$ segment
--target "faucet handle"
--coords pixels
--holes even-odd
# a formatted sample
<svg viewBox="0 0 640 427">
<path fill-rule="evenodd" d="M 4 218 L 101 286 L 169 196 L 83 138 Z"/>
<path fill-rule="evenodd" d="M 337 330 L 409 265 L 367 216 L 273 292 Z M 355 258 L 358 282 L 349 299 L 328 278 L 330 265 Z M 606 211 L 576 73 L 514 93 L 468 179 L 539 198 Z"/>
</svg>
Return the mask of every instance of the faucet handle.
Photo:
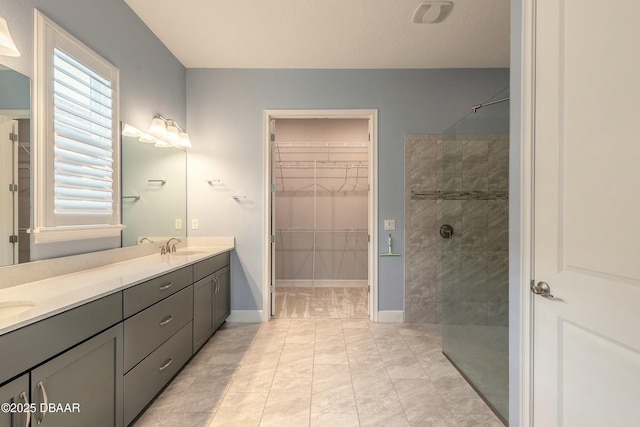
<svg viewBox="0 0 640 427">
<path fill-rule="evenodd" d="M 176 244 L 178 243 L 174 243 L 171 247 L 171 251 L 172 253 L 176 252 L 177 248 L 176 250 Z"/>
<path fill-rule="evenodd" d="M 161 255 L 165 255 L 167 253 L 166 246 L 165 247 L 164 245 L 159 247 L 161 250 Z"/>
</svg>

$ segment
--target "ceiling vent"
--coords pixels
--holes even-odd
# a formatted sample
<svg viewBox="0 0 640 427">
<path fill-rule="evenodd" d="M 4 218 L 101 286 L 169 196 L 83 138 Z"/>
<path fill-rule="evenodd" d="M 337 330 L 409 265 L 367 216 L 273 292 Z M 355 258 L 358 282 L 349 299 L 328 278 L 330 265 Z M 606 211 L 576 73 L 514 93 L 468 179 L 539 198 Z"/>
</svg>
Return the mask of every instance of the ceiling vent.
<svg viewBox="0 0 640 427">
<path fill-rule="evenodd" d="M 453 3 L 449 1 L 425 1 L 420 4 L 414 13 L 412 21 L 413 23 L 424 24 L 434 24 L 444 21 L 449 14 L 453 7 Z"/>
</svg>

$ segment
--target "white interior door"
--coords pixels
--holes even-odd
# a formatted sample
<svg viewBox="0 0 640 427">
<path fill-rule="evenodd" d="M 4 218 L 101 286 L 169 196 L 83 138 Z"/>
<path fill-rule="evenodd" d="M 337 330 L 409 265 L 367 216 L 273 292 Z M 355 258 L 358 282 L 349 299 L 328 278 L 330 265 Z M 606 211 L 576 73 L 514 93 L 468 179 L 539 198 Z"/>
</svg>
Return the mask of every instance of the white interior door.
<svg viewBox="0 0 640 427">
<path fill-rule="evenodd" d="M 604 2 L 597 0 L 537 0 L 536 5 L 535 174 L 534 283 L 547 282 L 553 297 L 534 296 L 533 417 L 535 426 L 627 426 L 640 424 L 640 135 L 637 122 L 640 115 L 640 50 L 639 1 Z"/>
</svg>

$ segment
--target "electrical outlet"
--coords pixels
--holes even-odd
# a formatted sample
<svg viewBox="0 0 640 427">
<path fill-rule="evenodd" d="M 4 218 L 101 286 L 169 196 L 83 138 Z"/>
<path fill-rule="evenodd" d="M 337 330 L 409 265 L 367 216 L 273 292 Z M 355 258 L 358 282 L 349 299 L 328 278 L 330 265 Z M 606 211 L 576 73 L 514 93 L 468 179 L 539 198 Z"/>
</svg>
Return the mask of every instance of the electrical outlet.
<svg viewBox="0 0 640 427">
<path fill-rule="evenodd" d="M 175 220 L 175 229 L 177 230 L 181 230 L 182 228 L 182 219 L 178 218 L 176 219 Z"/>
<path fill-rule="evenodd" d="M 191 227 L 193 231 L 199 229 L 199 223 L 198 219 L 192 219 Z"/>
<path fill-rule="evenodd" d="M 384 230 L 388 230 L 387 231 L 391 230 L 395 230 L 395 220 L 393 219 L 387 219 L 385 220 L 384 221 Z"/>
</svg>

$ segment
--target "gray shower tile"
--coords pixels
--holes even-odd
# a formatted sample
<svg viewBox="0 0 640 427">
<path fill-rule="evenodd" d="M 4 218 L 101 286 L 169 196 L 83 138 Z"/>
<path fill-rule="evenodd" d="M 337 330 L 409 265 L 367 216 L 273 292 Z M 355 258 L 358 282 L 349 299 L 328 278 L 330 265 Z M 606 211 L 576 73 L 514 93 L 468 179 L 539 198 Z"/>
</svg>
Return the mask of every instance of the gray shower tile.
<svg viewBox="0 0 640 427">
<path fill-rule="evenodd" d="M 509 322 L 509 317 L 508 302 L 493 302 L 487 304 L 487 325 L 492 326 L 508 326 Z M 507 293 L 507 297 L 509 292 L 504 292 Z"/>
<path fill-rule="evenodd" d="M 435 138 L 427 138 L 414 144 L 411 144 L 410 157 L 408 160 L 409 168 L 410 190 L 415 191 L 432 191 L 437 189 L 437 174 L 438 170 L 437 153 L 437 139 Z"/>
<path fill-rule="evenodd" d="M 444 191 L 458 191 L 463 189 L 463 147 L 461 141 L 448 139 L 444 139 L 442 143 L 442 179 L 440 189 Z"/>
<path fill-rule="evenodd" d="M 509 227 L 508 217 L 509 213 L 508 204 L 508 200 L 491 200 L 487 202 L 488 221 L 487 225 L 488 229 L 487 234 L 487 249 L 496 251 L 500 250 L 504 251 L 508 251 Z"/>
<path fill-rule="evenodd" d="M 409 299 L 416 297 L 431 300 L 437 299 L 437 251 L 429 250 L 417 251 L 412 254 L 412 261 L 409 267 L 409 271 L 410 281 L 407 282 L 406 294 Z"/>
<path fill-rule="evenodd" d="M 508 137 L 501 138 L 499 136 L 489 142 L 488 149 L 488 191 L 508 191 L 509 183 L 509 142 Z"/>
<path fill-rule="evenodd" d="M 509 285 L 508 268 L 508 251 L 489 251 L 487 254 L 487 291 L 488 301 L 499 302 L 508 302 L 508 289 Z"/>
<path fill-rule="evenodd" d="M 463 165 L 462 170 L 462 190 L 469 191 L 487 191 L 488 161 L 488 142 L 479 140 L 462 141 L 462 161 Z"/>
<path fill-rule="evenodd" d="M 440 217 L 439 226 L 446 224 L 451 225 L 453 229 L 453 234 L 451 238 L 447 239 L 441 238 L 442 251 L 451 251 L 460 250 L 462 239 L 462 211 L 463 201 L 459 200 L 441 200 L 439 214 Z"/>
<path fill-rule="evenodd" d="M 462 215 L 461 246 L 463 250 L 486 250 L 488 235 L 488 201 L 484 200 L 466 200 L 462 202 Z"/>
<path fill-rule="evenodd" d="M 436 308 L 436 304 L 435 300 L 418 297 L 413 297 L 408 302 L 408 304 L 405 308 L 405 322 L 418 323 L 437 323 L 436 320 L 437 313 Z"/>
<path fill-rule="evenodd" d="M 459 294 L 464 301 L 471 302 L 482 302 L 487 300 L 487 266 L 488 264 L 487 253 L 483 251 L 463 251 L 461 257 L 461 267 L 459 285 Z"/>
<path fill-rule="evenodd" d="M 434 200 L 412 200 L 410 207 L 410 223 L 408 232 L 409 236 L 409 250 L 413 251 L 430 249 L 433 250 L 438 248 L 441 244 L 440 237 L 438 233 L 439 227 L 437 223 L 437 202 Z M 384 242 L 384 234 L 381 240 Z"/>
</svg>

